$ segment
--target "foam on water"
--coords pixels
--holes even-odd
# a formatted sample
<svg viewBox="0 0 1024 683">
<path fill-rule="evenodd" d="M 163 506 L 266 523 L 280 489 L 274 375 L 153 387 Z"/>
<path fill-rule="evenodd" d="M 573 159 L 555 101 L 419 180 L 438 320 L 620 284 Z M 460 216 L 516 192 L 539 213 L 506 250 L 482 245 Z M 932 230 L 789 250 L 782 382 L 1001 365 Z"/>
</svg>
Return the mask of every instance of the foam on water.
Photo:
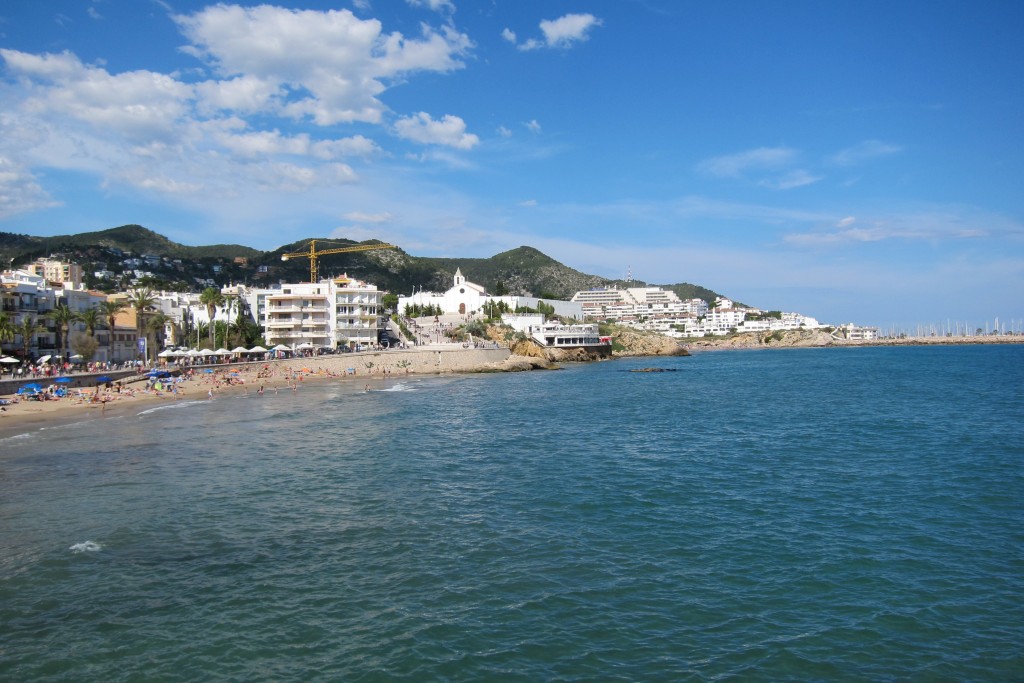
<svg viewBox="0 0 1024 683">
<path fill-rule="evenodd" d="M 207 402 L 203 400 L 182 400 L 158 406 L 142 411 L 137 414 L 140 417 L 163 411 L 181 409 L 205 404 Z"/>
<path fill-rule="evenodd" d="M 102 546 L 95 542 L 87 540 L 70 546 L 69 550 L 72 552 L 77 554 L 82 553 L 90 553 L 102 550 Z"/>
<path fill-rule="evenodd" d="M 414 391 L 415 389 L 408 384 L 404 383 L 399 383 L 385 388 L 379 389 L 373 389 L 373 391 L 384 392 L 397 392 Z"/>
</svg>

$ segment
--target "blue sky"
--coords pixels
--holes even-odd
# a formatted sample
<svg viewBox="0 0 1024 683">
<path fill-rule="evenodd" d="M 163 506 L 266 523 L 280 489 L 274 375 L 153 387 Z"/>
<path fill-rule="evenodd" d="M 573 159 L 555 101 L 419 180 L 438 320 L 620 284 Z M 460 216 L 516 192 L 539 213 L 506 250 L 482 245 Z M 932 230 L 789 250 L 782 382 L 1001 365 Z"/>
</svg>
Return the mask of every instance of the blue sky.
<svg viewBox="0 0 1024 683">
<path fill-rule="evenodd" d="M 1024 274 L 1024 3 L 1013 1 L 709 1 L 371 0 L 245 5 L 158 0 L 52 0 L 4 4 L 0 13 L 0 230 L 38 235 L 73 233 L 138 223 L 185 244 L 239 243 L 267 250 L 307 236 L 387 240 L 418 256 L 486 257 L 522 245 L 532 246 L 573 268 L 607 277 L 701 284 L 751 305 L 800 312 L 828 322 L 891 325 L 1021 319 Z"/>
</svg>

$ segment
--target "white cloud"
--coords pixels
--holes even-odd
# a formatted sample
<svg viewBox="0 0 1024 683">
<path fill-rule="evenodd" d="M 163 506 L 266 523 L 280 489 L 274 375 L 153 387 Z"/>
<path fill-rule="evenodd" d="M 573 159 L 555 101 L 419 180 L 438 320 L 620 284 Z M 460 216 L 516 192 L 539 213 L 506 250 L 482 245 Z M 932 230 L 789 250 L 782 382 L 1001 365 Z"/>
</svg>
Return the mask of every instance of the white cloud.
<svg viewBox="0 0 1024 683">
<path fill-rule="evenodd" d="M 248 8 L 231 5 L 212 5 L 192 15 L 177 15 L 175 19 L 192 44 L 181 49 L 209 63 L 218 75 L 230 82 L 244 76 L 248 82 L 235 85 L 238 92 L 219 93 L 211 84 L 202 91 L 209 105 L 241 103 L 246 106 L 273 101 L 272 96 L 286 94 L 292 98 L 281 102 L 279 113 L 296 118 L 309 118 L 319 126 L 358 121 L 378 124 L 387 108 L 379 99 L 390 78 L 417 71 L 447 72 L 464 67 L 461 59 L 473 45 L 467 36 L 445 26 L 438 32 L 423 24 L 420 39 L 409 39 L 398 33 L 383 34 L 381 23 L 374 19 L 360 20 L 347 9 L 326 11 L 292 10 L 265 5 Z"/>
<path fill-rule="evenodd" d="M 822 176 L 813 174 L 804 169 L 793 167 L 799 156 L 797 150 L 786 147 L 762 147 L 742 152 L 705 159 L 696 166 L 698 171 L 709 176 L 728 179 L 750 180 L 762 187 L 777 190 L 788 190 L 812 184 L 821 180 Z"/>
<path fill-rule="evenodd" d="M 497 131 L 498 135 L 504 138 L 509 138 L 513 134 L 511 130 L 504 126 L 498 126 Z"/>
<path fill-rule="evenodd" d="M 423 111 L 417 114 L 399 119 L 395 124 L 395 129 L 400 137 L 424 144 L 438 144 L 465 150 L 471 149 L 478 144 L 479 140 L 478 136 L 466 132 L 465 122 L 458 116 L 446 115 L 441 119 L 436 121 L 428 114 Z"/>
<path fill-rule="evenodd" d="M 433 11 L 440 12 L 449 12 L 454 13 L 456 8 L 452 0 L 406 0 L 410 6 L 419 7 L 426 7 Z"/>
<path fill-rule="evenodd" d="M 524 123 L 524 126 L 531 132 L 536 134 L 541 132 L 541 124 L 535 119 L 534 119 Z"/>
<path fill-rule="evenodd" d="M 60 203 L 52 200 L 49 195 L 38 183 L 34 175 L 21 166 L 6 158 L 0 156 L 0 217 L 5 219 L 17 215 L 60 205 Z"/>
<path fill-rule="evenodd" d="M 242 113 L 254 113 L 262 111 L 283 98 L 286 92 L 281 85 L 264 79 L 248 76 L 241 76 L 231 79 L 219 81 L 207 81 L 194 85 L 199 101 L 198 106 L 203 113 L 214 114 L 219 110 L 232 111 Z"/>
<path fill-rule="evenodd" d="M 969 207 L 957 206 L 896 210 L 867 219 L 844 218 L 834 224 L 833 229 L 784 234 L 783 241 L 791 245 L 821 247 L 896 240 L 934 243 L 961 240 L 973 240 L 994 237 L 1024 237 L 1024 224 L 1007 218 L 978 211 Z"/>
<path fill-rule="evenodd" d="M 102 69 L 84 65 L 71 53 L 37 56 L 11 50 L 0 50 L 11 72 L 22 79 L 27 95 L 22 107 L 30 114 L 42 116 L 66 115 L 102 130 L 113 131 L 130 138 L 170 136 L 178 121 L 189 112 L 193 89 L 169 76 L 149 71 L 136 71 L 113 75 Z"/>
<path fill-rule="evenodd" d="M 373 214 L 355 211 L 344 214 L 344 219 L 359 223 L 382 224 L 391 222 L 394 217 L 390 212 L 384 212 Z"/>
<path fill-rule="evenodd" d="M 539 25 L 544 40 L 530 39 L 518 45 L 518 49 L 526 51 L 545 47 L 550 48 L 568 48 L 576 43 L 586 41 L 589 37 L 589 33 L 593 28 L 601 25 L 602 21 L 593 15 L 589 14 L 568 14 L 553 20 L 542 20 Z M 503 38 L 511 43 L 516 43 L 516 34 L 506 27 L 502 34 Z"/>
<path fill-rule="evenodd" d="M 904 151 L 901 146 L 886 143 L 876 140 L 867 140 L 843 150 L 832 156 L 830 160 L 834 164 L 842 166 L 853 166 L 876 158 L 893 155 Z"/>
<path fill-rule="evenodd" d="M 789 172 L 780 177 L 763 179 L 758 184 L 772 189 L 783 190 L 793 189 L 815 183 L 823 178 L 820 176 L 815 176 L 802 169 L 799 169 Z"/>
<path fill-rule="evenodd" d="M 790 148 L 782 147 L 763 147 L 734 154 L 715 157 L 703 161 L 698 164 L 698 169 L 707 174 L 718 177 L 729 178 L 739 178 L 749 171 L 775 170 L 789 165 L 796 158 L 796 151 Z"/>
</svg>

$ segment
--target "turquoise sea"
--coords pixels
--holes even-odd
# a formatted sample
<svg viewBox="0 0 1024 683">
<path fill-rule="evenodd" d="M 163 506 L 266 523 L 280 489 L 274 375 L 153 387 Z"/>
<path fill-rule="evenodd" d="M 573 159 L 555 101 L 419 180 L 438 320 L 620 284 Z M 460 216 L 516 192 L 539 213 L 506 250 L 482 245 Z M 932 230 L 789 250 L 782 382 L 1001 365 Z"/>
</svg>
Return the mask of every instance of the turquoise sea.
<svg viewBox="0 0 1024 683">
<path fill-rule="evenodd" d="M 0 441 L 0 681 L 704 681 L 709 680 L 1024 681 L 1024 345 L 1014 346 L 824 349 L 702 353 L 688 358 L 634 359 L 566 367 L 558 372 L 380 379 L 367 394 L 360 382 L 310 383 L 292 392 L 165 405 L 137 416 L 107 417 Z M 629 372 L 649 366 L 672 372 Z"/>
</svg>

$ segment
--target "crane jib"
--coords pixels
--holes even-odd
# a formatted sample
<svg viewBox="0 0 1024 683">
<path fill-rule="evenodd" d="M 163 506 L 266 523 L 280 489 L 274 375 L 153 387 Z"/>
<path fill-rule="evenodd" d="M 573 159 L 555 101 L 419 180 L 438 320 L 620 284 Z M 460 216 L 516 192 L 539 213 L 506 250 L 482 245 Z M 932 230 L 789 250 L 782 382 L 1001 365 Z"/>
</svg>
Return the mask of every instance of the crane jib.
<svg viewBox="0 0 1024 683">
<path fill-rule="evenodd" d="M 286 261 L 292 258 L 310 258 L 310 282 L 317 283 L 318 267 L 317 262 L 319 257 L 333 254 L 359 252 L 376 250 L 381 249 L 395 249 L 397 246 L 385 243 L 366 245 L 360 245 L 317 250 L 316 246 L 317 240 L 311 240 L 308 251 L 287 253 L 282 255 L 282 260 Z"/>
</svg>

